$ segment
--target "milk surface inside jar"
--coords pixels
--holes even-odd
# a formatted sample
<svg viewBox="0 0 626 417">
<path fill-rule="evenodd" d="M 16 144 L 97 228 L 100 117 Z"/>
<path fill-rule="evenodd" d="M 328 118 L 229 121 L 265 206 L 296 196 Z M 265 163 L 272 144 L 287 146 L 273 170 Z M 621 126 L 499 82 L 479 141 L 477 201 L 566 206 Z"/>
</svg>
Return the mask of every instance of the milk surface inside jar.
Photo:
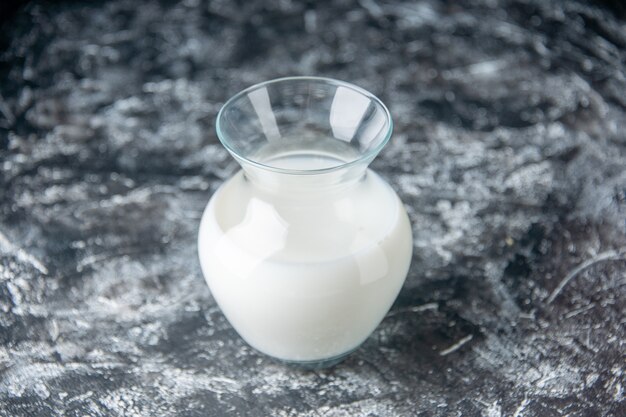
<svg viewBox="0 0 626 417">
<path fill-rule="evenodd" d="M 243 168 L 214 193 L 203 215 L 199 231 L 198 250 L 203 273 L 215 299 L 228 320 L 245 341 L 259 351 L 284 361 L 306 364 L 327 363 L 354 350 L 373 332 L 393 303 L 406 277 L 412 254 L 412 234 L 406 211 L 393 189 L 379 176 L 367 167 L 390 133 L 380 114 L 385 107 L 368 96 L 368 106 L 361 106 L 359 119 L 351 116 L 344 107 L 336 105 L 338 98 L 352 97 L 346 92 L 338 93 L 336 84 L 313 97 L 309 96 L 318 86 L 309 83 L 302 89 L 309 114 L 298 108 L 299 113 L 270 112 L 266 106 L 300 90 L 299 84 L 292 90 L 267 91 L 270 101 L 263 95 L 259 105 L 257 92 L 249 93 L 237 113 L 222 121 L 233 129 L 233 135 L 260 130 L 260 140 L 244 140 L 238 149 L 219 137 Z M 309 115 L 316 100 L 332 114 L 319 118 Z M 250 127 L 238 128 L 243 115 L 260 119 Z M 355 126 L 348 129 L 343 125 L 352 118 Z M 293 114 L 298 115 L 285 126 L 281 124 Z M 379 123 L 380 131 L 370 128 L 373 122 Z M 364 140 L 370 134 L 368 141 L 364 144 L 352 139 Z M 366 146 L 379 146 L 372 151 Z M 333 115 L 333 106 L 340 116 Z"/>
</svg>

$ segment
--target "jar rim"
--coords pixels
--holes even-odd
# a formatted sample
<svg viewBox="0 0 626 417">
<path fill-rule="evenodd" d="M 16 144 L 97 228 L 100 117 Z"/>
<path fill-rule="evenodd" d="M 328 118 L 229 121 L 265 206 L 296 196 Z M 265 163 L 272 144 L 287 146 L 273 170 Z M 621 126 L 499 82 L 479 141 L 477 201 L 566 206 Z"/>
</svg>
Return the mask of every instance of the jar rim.
<svg viewBox="0 0 626 417">
<path fill-rule="evenodd" d="M 235 94 L 222 105 L 216 117 L 216 132 L 219 140 L 229 153 L 240 161 L 258 168 L 278 173 L 294 175 L 311 175 L 331 173 L 364 163 L 368 164 L 384 147 L 391 137 L 393 130 L 393 121 L 387 107 L 380 99 L 370 92 L 351 83 L 327 77 L 313 76 L 288 76 L 269 80 L 252 85 Z M 294 81 L 307 81 L 347 88 L 366 97 L 378 105 L 383 110 L 387 124 L 387 128 L 383 135 L 379 134 L 383 139 L 378 139 L 376 144 L 354 159 L 331 167 L 308 169 L 300 169 L 284 168 L 268 165 L 244 155 L 234 147 L 221 127 L 224 112 L 237 101 L 251 92 L 272 84 L 285 84 Z"/>
</svg>

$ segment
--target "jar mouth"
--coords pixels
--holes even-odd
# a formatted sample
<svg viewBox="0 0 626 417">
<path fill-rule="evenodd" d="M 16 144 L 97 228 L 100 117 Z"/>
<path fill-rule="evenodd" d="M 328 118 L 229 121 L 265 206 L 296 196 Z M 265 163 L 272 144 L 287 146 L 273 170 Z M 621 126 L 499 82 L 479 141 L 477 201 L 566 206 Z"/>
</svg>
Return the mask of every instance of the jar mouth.
<svg viewBox="0 0 626 417">
<path fill-rule="evenodd" d="M 234 95 L 221 108 L 216 119 L 216 132 L 221 143 L 240 164 L 278 173 L 294 175 L 312 175 L 330 173 L 358 165 L 368 165 L 390 139 L 393 129 L 393 122 L 389 111 L 382 101 L 368 91 L 353 84 L 331 78 L 308 76 L 293 76 L 270 80 L 253 85 Z"/>
</svg>

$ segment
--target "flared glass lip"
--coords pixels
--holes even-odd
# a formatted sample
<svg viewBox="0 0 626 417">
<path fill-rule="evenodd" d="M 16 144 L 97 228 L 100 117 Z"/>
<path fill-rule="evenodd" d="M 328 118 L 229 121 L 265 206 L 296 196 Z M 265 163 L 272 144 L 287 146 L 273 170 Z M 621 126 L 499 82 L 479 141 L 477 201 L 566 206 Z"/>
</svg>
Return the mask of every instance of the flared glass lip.
<svg viewBox="0 0 626 417">
<path fill-rule="evenodd" d="M 323 174 L 342 170 L 357 165 L 370 162 L 384 147 L 391 137 L 393 130 L 393 122 L 389 110 L 380 99 L 368 91 L 353 84 L 332 78 L 313 76 L 289 76 L 270 80 L 255 84 L 239 92 L 226 101 L 218 113 L 216 120 L 216 130 L 218 138 L 224 147 L 237 159 L 258 168 L 278 173 L 296 175 L 304 175 Z M 322 84 L 327 84 L 344 87 L 359 93 L 378 104 L 384 111 L 387 123 L 386 133 L 378 135 L 383 139 L 377 139 L 378 143 L 354 159 L 331 167 L 315 169 L 289 169 L 277 167 L 265 164 L 245 156 L 233 146 L 227 135 L 223 131 L 221 127 L 223 115 L 226 110 L 240 99 L 249 93 L 263 87 L 274 84 L 284 83 L 288 83 L 294 81 L 310 81 Z"/>
</svg>

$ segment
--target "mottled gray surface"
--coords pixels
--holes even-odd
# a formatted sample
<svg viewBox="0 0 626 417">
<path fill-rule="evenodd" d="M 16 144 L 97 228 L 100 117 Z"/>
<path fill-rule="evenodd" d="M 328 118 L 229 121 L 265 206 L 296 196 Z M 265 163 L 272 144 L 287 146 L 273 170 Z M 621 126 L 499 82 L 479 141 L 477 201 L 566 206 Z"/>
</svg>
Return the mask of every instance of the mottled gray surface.
<svg viewBox="0 0 626 417">
<path fill-rule="evenodd" d="M 472 1 L 461 7 L 452 2 L 338 1 L 307 6 L 293 2 L 185 2 L 116 0 L 100 5 L 37 3 L 20 12 L 1 33 L 6 47 L 0 57 L 0 416 L 295 416 L 553 416 L 626 415 L 626 24 L 608 10 L 580 3 L 541 1 Z M 196 233 L 200 215 L 212 192 L 238 168 L 216 140 L 213 121 L 222 102 L 247 84 L 290 74 L 326 75 L 354 82 L 377 93 L 389 105 L 397 126 L 394 138 L 372 166 L 396 187 L 407 206 L 415 233 L 414 259 L 406 285 L 387 318 L 366 344 L 341 365 L 326 371 L 306 372 L 284 367 L 250 350 L 225 321 L 201 276 L 196 253 Z"/>
</svg>

